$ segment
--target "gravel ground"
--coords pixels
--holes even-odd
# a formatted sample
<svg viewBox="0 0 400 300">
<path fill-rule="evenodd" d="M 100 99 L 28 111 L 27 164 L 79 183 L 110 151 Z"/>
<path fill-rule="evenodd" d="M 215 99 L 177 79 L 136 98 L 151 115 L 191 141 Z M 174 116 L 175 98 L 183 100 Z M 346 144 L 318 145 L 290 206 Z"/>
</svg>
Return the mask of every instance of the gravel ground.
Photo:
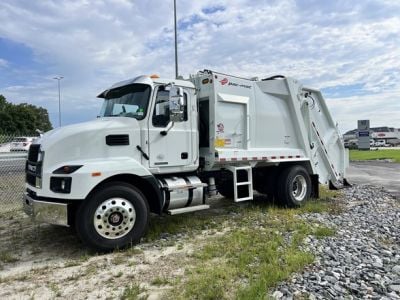
<svg viewBox="0 0 400 300">
<path fill-rule="evenodd" d="M 343 212 L 337 215 L 316 213 L 301 215 L 308 220 L 316 220 L 326 225 L 336 229 L 336 235 L 322 240 L 308 237 L 305 242 L 305 248 L 315 254 L 317 260 L 301 274 L 295 274 L 289 282 L 280 284 L 272 294 L 275 299 L 380 299 L 400 299 L 400 202 L 381 188 L 369 186 L 354 186 L 351 188 L 343 190 Z"/>
</svg>

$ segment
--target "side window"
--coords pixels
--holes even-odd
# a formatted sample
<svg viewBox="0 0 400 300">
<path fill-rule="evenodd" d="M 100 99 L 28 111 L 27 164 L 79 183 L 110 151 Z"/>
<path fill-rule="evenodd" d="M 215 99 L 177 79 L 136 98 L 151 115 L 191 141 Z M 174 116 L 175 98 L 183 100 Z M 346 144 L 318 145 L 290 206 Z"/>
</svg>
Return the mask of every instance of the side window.
<svg viewBox="0 0 400 300">
<path fill-rule="evenodd" d="M 165 90 L 164 87 L 160 87 L 157 92 L 155 103 L 154 111 L 152 120 L 153 126 L 158 127 L 166 127 L 168 124 L 170 120 L 169 113 L 169 91 Z"/>
<path fill-rule="evenodd" d="M 188 119 L 188 96 L 186 92 L 184 92 L 184 108 L 183 121 L 187 121 Z"/>
<path fill-rule="evenodd" d="M 158 127 L 166 127 L 170 121 L 169 106 L 169 91 L 164 89 L 166 87 L 160 87 L 157 92 L 152 120 L 153 126 Z M 184 105 L 183 122 L 188 120 L 187 97 L 188 97 L 186 92 L 184 92 Z"/>
</svg>

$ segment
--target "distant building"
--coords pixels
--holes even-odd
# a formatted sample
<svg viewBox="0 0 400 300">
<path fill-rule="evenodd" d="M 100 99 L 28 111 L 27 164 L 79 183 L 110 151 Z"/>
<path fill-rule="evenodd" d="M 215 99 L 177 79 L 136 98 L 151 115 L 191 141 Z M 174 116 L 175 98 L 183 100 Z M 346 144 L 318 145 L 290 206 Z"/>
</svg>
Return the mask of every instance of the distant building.
<svg viewBox="0 0 400 300">
<path fill-rule="evenodd" d="M 400 144 L 400 128 L 396 128 L 384 126 L 385 127 L 378 127 L 370 128 L 370 132 L 371 140 L 375 143 L 379 141 L 383 141 L 387 144 L 390 144 L 395 145 Z M 347 132 L 343 135 L 343 139 L 345 143 L 349 143 L 354 142 L 357 138 L 358 129 L 354 129 Z"/>
</svg>

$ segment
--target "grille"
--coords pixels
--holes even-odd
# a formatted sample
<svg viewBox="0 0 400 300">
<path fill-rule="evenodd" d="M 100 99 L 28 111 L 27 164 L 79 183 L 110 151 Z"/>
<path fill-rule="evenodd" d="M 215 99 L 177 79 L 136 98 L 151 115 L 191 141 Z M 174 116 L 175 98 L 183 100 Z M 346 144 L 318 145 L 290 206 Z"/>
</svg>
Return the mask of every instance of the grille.
<svg viewBox="0 0 400 300">
<path fill-rule="evenodd" d="M 129 145 L 129 135 L 125 134 L 126 135 L 110 135 L 106 136 L 106 144 L 110 146 L 118 146 Z"/>
<path fill-rule="evenodd" d="M 38 158 L 39 151 L 40 149 L 40 145 L 38 144 L 32 144 L 29 149 L 28 156 L 28 161 L 35 162 L 37 162 Z"/>
</svg>

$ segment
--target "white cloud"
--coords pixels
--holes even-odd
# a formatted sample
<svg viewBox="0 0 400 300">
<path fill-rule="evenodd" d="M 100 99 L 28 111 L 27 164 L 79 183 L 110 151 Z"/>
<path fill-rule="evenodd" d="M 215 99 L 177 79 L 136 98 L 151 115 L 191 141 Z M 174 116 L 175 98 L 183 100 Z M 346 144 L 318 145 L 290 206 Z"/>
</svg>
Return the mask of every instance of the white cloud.
<svg viewBox="0 0 400 300">
<path fill-rule="evenodd" d="M 387 125 L 400 127 L 400 119 L 388 115 L 400 114 L 398 103 L 400 85 L 400 6 L 392 1 L 364 1 L 358 5 L 352 2 L 317 2 L 284 0 L 280 1 L 216 1 L 206 0 L 202 1 L 178 1 L 180 74 L 186 75 L 205 68 L 245 76 L 267 76 L 273 74 L 282 74 L 294 77 L 314 87 L 328 89 L 327 102 L 344 131 L 353 128 L 359 115 L 371 119 L 372 124 L 383 122 Z M 141 74 L 159 73 L 164 76 L 174 76 L 173 49 L 173 27 L 172 1 L 71 1 L 26 2 L 9 0 L 0 2 L 0 17 L 2 21 L 0 36 L 25 45 L 32 49 L 35 59 L 42 67 L 34 70 L 23 70 L 27 79 L 22 88 L 14 89 L 12 84 L 0 90 L 14 101 L 31 100 L 48 106 L 50 111 L 57 112 L 54 103 L 57 96 L 56 83 L 50 79 L 56 74 L 62 74 L 66 78 L 62 81 L 63 101 L 66 111 L 77 114 L 77 106 L 88 118 L 95 116 L 99 103 L 93 96 L 114 82 Z M 220 7 L 216 10 L 203 11 L 211 7 Z M 351 107 L 359 111 L 355 116 Z M 351 92 L 347 87 L 356 87 Z"/>
<path fill-rule="evenodd" d="M 8 66 L 8 61 L 4 59 L 2 59 L 0 57 L 0 68 L 3 68 Z"/>
<path fill-rule="evenodd" d="M 400 94 L 400 90 L 386 92 L 373 95 L 356 96 L 341 98 L 328 99 L 327 104 L 334 118 L 338 122 L 341 133 L 357 127 L 357 120 L 368 119 L 371 121 L 370 127 L 393 126 L 399 126 L 400 122 L 400 102 L 398 98 Z"/>
</svg>

